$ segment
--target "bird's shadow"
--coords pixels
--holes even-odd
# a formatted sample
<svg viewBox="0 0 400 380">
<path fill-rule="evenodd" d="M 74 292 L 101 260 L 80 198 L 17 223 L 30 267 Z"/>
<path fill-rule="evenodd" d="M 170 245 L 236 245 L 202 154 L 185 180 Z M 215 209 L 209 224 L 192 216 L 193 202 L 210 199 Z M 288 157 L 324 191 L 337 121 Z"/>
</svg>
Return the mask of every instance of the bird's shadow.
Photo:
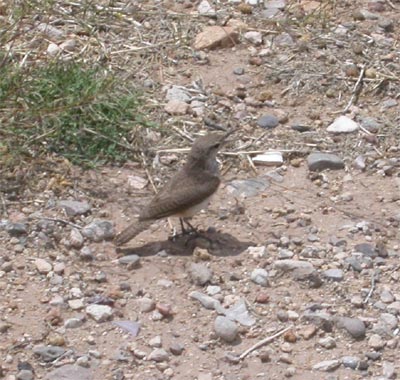
<svg viewBox="0 0 400 380">
<path fill-rule="evenodd" d="M 241 242 L 235 237 L 227 233 L 223 233 L 210 228 L 206 231 L 198 231 L 198 233 L 194 235 L 190 234 L 180 235 L 172 239 L 161 241 L 150 242 L 141 246 L 131 247 L 117 247 L 117 253 L 121 255 L 127 255 L 136 254 L 140 256 L 150 256 L 155 255 L 162 251 L 164 251 L 171 255 L 185 256 L 186 255 L 192 255 L 195 248 L 197 247 L 206 249 L 211 255 L 223 257 L 230 256 L 234 256 L 238 255 L 249 247 L 257 244 L 253 242 Z"/>
</svg>

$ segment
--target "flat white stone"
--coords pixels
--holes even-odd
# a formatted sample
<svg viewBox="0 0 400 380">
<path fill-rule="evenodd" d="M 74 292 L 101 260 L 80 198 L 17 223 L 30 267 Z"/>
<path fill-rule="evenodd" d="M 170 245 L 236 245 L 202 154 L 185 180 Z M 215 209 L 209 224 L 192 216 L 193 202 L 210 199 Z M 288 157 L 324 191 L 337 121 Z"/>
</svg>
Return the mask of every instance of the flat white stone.
<svg viewBox="0 0 400 380">
<path fill-rule="evenodd" d="M 359 127 L 358 123 L 357 123 L 348 117 L 343 115 L 338 118 L 331 124 L 328 126 L 327 131 L 333 133 L 350 133 L 355 131 L 360 128 Z"/>
<path fill-rule="evenodd" d="M 253 163 L 262 165 L 271 166 L 279 166 L 283 164 L 283 158 L 282 153 L 278 152 L 266 152 L 262 154 L 260 154 L 252 158 Z"/>
</svg>

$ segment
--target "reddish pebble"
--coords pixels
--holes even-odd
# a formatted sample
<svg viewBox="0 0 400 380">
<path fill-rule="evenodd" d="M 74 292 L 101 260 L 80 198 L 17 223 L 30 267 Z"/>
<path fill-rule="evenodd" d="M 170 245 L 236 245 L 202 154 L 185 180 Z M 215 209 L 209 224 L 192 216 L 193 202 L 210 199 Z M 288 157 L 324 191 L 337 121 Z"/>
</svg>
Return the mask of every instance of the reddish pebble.
<svg viewBox="0 0 400 380">
<path fill-rule="evenodd" d="M 258 57 L 250 57 L 249 62 L 250 65 L 258 66 L 262 65 L 263 61 L 262 58 Z"/>
<path fill-rule="evenodd" d="M 285 341 L 291 343 L 295 343 L 297 341 L 297 337 L 293 331 L 292 330 L 288 330 L 283 336 Z"/>
<path fill-rule="evenodd" d="M 257 294 L 256 298 L 256 302 L 259 303 L 264 304 L 269 302 L 270 298 L 268 294 L 264 292 L 261 292 Z"/>
<path fill-rule="evenodd" d="M 172 315 L 172 306 L 168 304 L 158 304 L 157 303 L 156 308 L 159 312 L 159 313 L 165 317 L 168 317 Z"/>
<path fill-rule="evenodd" d="M 61 310 L 58 308 L 51 308 L 50 310 L 45 317 L 45 320 L 52 326 L 57 326 L 61 324 L 63 320 L 63 319 L 61 316 Z"/>
</svg>

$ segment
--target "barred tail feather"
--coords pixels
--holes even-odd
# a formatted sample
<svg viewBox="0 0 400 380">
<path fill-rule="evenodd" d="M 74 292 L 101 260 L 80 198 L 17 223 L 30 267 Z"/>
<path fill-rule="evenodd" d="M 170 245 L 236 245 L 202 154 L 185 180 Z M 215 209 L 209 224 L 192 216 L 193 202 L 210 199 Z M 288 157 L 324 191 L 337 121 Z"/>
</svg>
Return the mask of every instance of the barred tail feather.
<svg viewBox="0 0 400 380">
<path fill-rule="evenodd" d="M 115 244 L 118 246 L 122 245 L 128 242 L 140 233 L 149 228 L 153 221 L 142 221 L 136 220 L 136 221 L 132 223 L 126 228 L 117 235 L 114 240 Z"/>
</svg>

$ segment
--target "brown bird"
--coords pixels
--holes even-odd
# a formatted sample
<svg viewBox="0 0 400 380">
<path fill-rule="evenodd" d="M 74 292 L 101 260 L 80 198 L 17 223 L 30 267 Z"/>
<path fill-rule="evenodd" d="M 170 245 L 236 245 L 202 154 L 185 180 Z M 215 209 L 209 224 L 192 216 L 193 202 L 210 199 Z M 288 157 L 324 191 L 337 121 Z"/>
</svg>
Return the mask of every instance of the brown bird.
<svg viewBox="0 0 400 380">
<path fill-rule="evenodd" d="M 148 205 L 143 208 L 138 219 L 116 236 L 115 241 L 115 245 L 121 245 L 127 242 L 143 231 L 147 229 L 155 220 L 172 216 L 180 217 L 183 232 L 184 232 L 183 221 L 192 228 L 188 221 L 193 215 L 208 206 L 211 197 L 216 191 L 220 183 L 218 164 L 216 158 L 218 150 L 228 134 L 219 132 L 213 132 L 203 136 L 199 137 L 194 142 L 186 163 L 171 179 L 159 193 L 155 195 Z"/>
</svg>

